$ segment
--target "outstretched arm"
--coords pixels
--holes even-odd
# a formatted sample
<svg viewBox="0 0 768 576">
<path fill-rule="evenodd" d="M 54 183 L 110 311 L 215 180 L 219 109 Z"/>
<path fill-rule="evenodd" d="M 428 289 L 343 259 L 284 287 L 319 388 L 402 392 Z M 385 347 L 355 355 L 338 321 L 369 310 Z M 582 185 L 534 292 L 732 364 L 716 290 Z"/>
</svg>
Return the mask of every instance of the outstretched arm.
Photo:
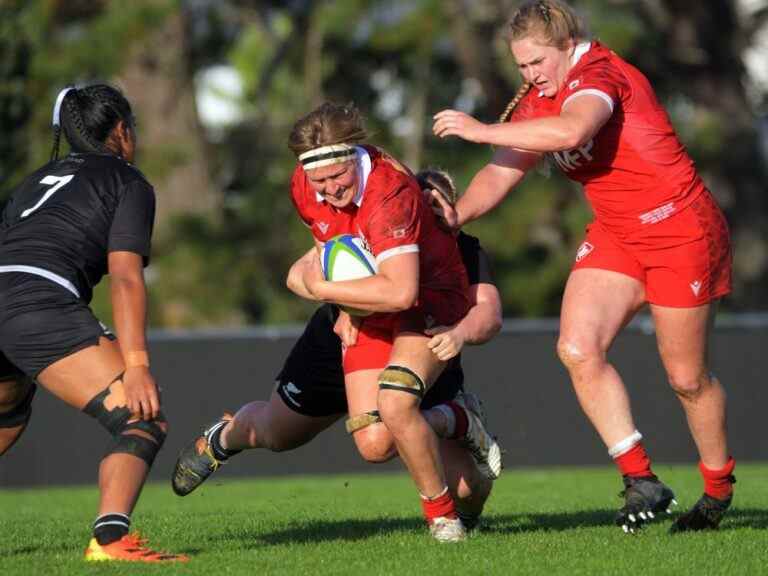
<svg viewBox="0 0 768 576">
<path fill-rule="evenodd" d="M 558 116 L 550 116 L 532 119 L 492 124 L 485 124 L 462 112 L 454 110 L 443 110 L 434 116 L 433 132 L 439 137 L 458 136 L 468 141 L 515 148 L 540 153 L 575 149 L 587 143 L 609 119 L 612 113 L 611 105 L 599 96 L 588 94 L 581 94 L 568 103 Z"/>
</svg>

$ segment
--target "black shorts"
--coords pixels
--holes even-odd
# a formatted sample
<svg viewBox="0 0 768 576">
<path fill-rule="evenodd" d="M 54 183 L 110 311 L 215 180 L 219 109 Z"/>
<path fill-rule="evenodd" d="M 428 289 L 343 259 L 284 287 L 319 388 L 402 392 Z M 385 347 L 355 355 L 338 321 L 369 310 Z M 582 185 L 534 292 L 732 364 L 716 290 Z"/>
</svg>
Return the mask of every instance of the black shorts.
<svg viewBox="0 0 768 576">
<path fill-rule="evenodd" d="M 100 337 L 115 338 L 109 330 L 95 318 L 89 307 L 66 289 L 51 281 L 29 273 L 9 272 L 0 274 L 0 352 L 7 362 L 31 378 L 36 378 L 42 370 L 59 360 L 89 346 L 98 344 Z"/>
<path fill-rule="evenodd" d="M 348 411 L 342 365 L 341 344 L 339 337 L 332 331 L 338 313 L 335 306 L 327 304 L 322 306 L 313 314 L 304 331 L 290 352 L 277 378 L 276 391 L 286 405 L 294 411 L 307 416 L 316 417 L 344 414 Z M 457 357 L 448 366 L 422 400 L 421 407 L 427 409 L 454 398 L 463 388 L 464 375 L 459 361 Z"/>
</svg>

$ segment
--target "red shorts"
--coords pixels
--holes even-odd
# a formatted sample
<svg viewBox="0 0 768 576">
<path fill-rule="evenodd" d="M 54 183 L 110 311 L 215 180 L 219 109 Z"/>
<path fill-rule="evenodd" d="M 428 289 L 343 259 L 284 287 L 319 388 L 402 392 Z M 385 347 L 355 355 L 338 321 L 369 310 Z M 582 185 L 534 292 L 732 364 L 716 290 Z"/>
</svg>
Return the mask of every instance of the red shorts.
<svg viewBox="0 0 768 576">
<path fill-rule="evenodd" d="M 691 205 L 661 221 L 647 225 L 621 238 L 596 221 L 588 226 L 585 240 L 578 249 L 573 269 L 596 268 L 618 272 L 635 278 L 644 284 L 647 302 L 661 306 L 678 307 L 698 307 L 731 292 L 732 255 L 727 223 L 723 214 L 708 191 L 704 191 Z"/>
<path fill-rule="evenodd" d="M 367 369 L 383 369 L 388 365 L 394 340 L 399 332 L 413 332 L 422 333 L 431 326 L 453 325 L 466 315 L 469 308 L 468 298 L 464 295 L 447 294 L 440 292 L 422 291 L 419 296 L 420 300 L 416 306 L 403 312 L 385 315 L 377 314 L 369 320 L 364 319 L 360 328 L 356 345 L 342 348 L 344 374 Z"/>
</svg>

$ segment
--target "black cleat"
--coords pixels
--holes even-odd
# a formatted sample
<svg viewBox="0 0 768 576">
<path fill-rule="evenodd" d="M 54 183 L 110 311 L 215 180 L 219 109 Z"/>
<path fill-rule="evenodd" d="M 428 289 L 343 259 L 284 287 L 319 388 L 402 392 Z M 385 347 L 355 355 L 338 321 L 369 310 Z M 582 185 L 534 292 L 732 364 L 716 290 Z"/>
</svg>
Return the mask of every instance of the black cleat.
<svg viewBox="0 0 768 576">
<path fill-rule="evenodd" d="M 225 414 L 222 418 L 205 429 L 202 435 L 186 446 L 180 453 L 175 466 L 172 477 L 172 488 L 177 495 L 184 496 L 190 493 L 205 481 L 210 475 L 221 467 L 226 461 L 218 459 L 215 455 L 210 443 L 210 436 L 232 420 L 232 415 Z"/>
<path fill-rule="evenodd" d="M 626 533 L 632 533 L 646 523 L 654 519 L 656 515 L 662 512 L 671 513 L 670 506 L 677 504 L 672 490 L 654 475 L 646 477 L 636 477 L 624 476 L 623 480 L 625 488 L 620 494 L 625 500 L 625 504 L 617 513 L 615 522 Z"/>
<path fill-rule="evenodd" d="M 680 516 L 673 524 L 670 529 L 670 533 L 678 533 L 692 531 L 713 530 L 717 529 L 725 513 L 731 505 L 732 497 L 729 497 L 725 500 L 720 500 L 705 494 L 704 494 L 688 512 Z"/>
</svg>

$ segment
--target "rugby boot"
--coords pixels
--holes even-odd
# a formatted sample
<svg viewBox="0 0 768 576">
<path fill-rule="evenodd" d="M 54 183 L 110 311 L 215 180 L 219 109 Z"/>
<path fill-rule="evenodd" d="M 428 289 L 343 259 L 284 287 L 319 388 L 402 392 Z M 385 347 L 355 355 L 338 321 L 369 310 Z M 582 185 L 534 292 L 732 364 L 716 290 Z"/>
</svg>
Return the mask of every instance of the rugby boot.
<svg viewBox="0 0 768 576">
<path fill-rule="evenodd" d="M 232 416 L 225 413 L 223 417 L 205 429 L 202 434 L 184 448 L 179 454 L 172 477 L 172 488 L 177 495 L 184 496 L 190 493 L 203 483 L 208 477 L 222 466 L 227 461 L 216 458 L 211 445 L 211 436 L 232 420 Z"/>
<path fill-rule="evenodd" d="M 461 520 L 457 518 L 437 517 L 432 520 L 429 525 L 429 531 L 433 538 L 440 542 L 458 542 L 466 539 L 466 532 Z"/>
<path fill-rule="evenodd" d="M 670 533 L 679 533 L 689 531 L 713 530 L 717 529 L 725 513 L 731 505 L 732 497 L 722 500 L 703 494 L 702 496 L 689 511 L 677 518 L 670 528 Z"/>
<path fill-rule="evenodd" d="M 125 534 L 121 539 L 104 545 L 99 545 L 95 537 L 91 539 L 85 553 L 85 560 L 89 562 L 116 561 L 153 563 L 172 562 L 187 562 L 189 558 L 185 555 L 154 551 L 147 547 L 147 540 L 142 538 L 138 533 Z"/>
<path fill-rule="evenodd" d="M 623 481 L 625 488 L 620 494 L 625 500 L 625 505 L 618 511 L 615 521 L 617 525 L 621 527 L 625 533 L 633 533 L 645 523 L 651 521 L 658 514 L 662 512 L 671 513 L 670 507 L 677 504 L 672 490 L 654 475 L 645 477 L 636 477 L 624 476 Z"/>
<path fill-rule="evenodd" d="M 454 401 L 465 409 L 468 421 L 467 431 L 464 437 L 460 439 L 461 444 L 467 448 L 475 461 L 481 473 L 489 479 L 494 480 L 500 476 L 503 465 L 501 448 L 495 438 L 487 430 L 484 424 L 484 415 L 478 399 L 471 393 L 460 393 Z"/>
</svg>

